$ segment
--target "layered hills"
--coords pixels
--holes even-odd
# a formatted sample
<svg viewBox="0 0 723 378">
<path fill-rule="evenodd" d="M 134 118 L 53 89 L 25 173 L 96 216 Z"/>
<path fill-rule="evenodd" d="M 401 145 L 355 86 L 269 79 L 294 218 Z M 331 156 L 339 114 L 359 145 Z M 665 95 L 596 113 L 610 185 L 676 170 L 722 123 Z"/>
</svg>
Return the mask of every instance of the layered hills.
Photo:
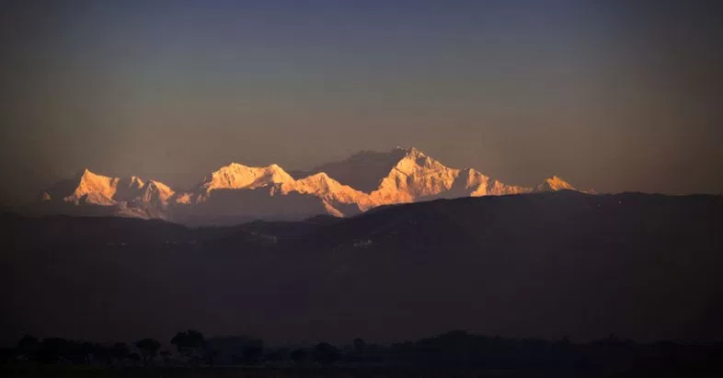
<svg viewBox="0 0 723 378">
<path fill-rule="evenodd" d="M 163 221 L 112 217 L 24 217 L 0 212 L 0 292 L 6 304 L 0 316 L 0 337 L 15 342 L 25 333 L 103 340 L 167 337 L 180 329 L 195 327 L 211 334 L 251 334 L 277 341 L 331 340 L 345 342 L 361 335 L 378 342 L 416 337 L 455 328 L 508 337 L 570 338 L 579 341 L 604 338 L 611 333 L 641 340 L 719 340 L 723 335 L 723 279 L 719 272 L 723 262 L 723 196 L 671 196 L 640 194 L 592 195 L 565 190 L 517 195 L 444 199 L 380 208 L 352 217 L 319 216 L 302 221 L 256 221 L 235 226 L 193 228 Z"/>
</svg>

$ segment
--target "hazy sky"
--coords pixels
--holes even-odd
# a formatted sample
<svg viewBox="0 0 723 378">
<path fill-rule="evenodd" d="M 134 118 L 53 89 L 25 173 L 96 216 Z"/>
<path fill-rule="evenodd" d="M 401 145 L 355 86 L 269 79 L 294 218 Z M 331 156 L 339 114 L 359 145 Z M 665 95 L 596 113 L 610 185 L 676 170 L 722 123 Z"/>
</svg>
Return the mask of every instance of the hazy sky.
<svg viewBox="0 0 723 378">
<path fill-rule="evenodd" d="M 139 175 L 182 186 L 190 185 L 215 168 L 233 161 L 255 166 L 277 163 L 288 170 L 307 169 L 324 162 L 341 159 L 360 149 L 388 150 L 397 145 L 417 147 L 451 167 L 472 167 L 510 184 L 532 185 L 555 173 L 579 187 L 608 191 L 636 190 L 675 193 L 723 192 L 723 11 L 719 1 L 510 1 L 343 1 L 25 1 L 0 2 L 0 151 L 3 201 L 26 199 L 48 185 L 85 167 L 109 175 Z"/>
</svg>

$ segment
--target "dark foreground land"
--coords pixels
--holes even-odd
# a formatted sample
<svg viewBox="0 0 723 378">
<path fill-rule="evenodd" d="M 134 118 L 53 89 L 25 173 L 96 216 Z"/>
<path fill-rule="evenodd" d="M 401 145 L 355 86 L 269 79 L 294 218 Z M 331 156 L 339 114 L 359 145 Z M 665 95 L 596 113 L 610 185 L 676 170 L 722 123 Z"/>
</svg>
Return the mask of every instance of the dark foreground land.
<svg viewBox="0 0 723 378">
<path fill-rule="evenodd" d="M 300 222 L 253 222 L 233 227 L 192 229 L 165 222 L 115 218 L 27 217 L 0 212 L 0 295 L 4 302 L 0 317 L 0 345 L 18 345 L 2 351 L 0 377 L 611 377 L 723 377 L 723 317 L 723 196 L 596 195 L 562 192 L 530 195 L 443 200 L 382 208 L 349 219 L 315 218 Z M 257 335 L 278 346 L 281 339 L 300 343 L 278 348 L 235 336 L 176 339 L 191 325 L 211 335 Z M 416 341 L 399 342 L 452 329 L 467 329 Z M 356 342 L 360 335 L 379 344 Z"/>
<path fill-rule="evenodd" d="M 531 339 L 511 339 L 470 334 L 463 331 L 454 331 L 424 339 L 386 345 L 368 344 L 357 338 L 352 345 L 335 346 L 327 343 L 305 346 L 264 346 L 263 341 L 237 337 L 214 337 L 206 339 L 196 330 L 177 333 L 172 340 L 177 350 L 161 349 L 161 343 L 151 339 L 143 339 L 130 346 L 124 343 L 109 345 L 50 338 L 41 341 L 28 336 L 18 342 L 18 347 L 4 350 L 0 377 L 302 377 L 581 377 L 723 377 L 723 343 L 678 343 L 672 342 L 638 343 L 611 335 L 604 339 L 586 343 L 572 343 L 566 339 L 555 341 Z"/>
<path fill-rule="evenodd" d="M 570 377 L 579 376 L 572 373 L 559 373 L 555 374 L 529 371 L 490 371 L 452 370 L 384 369 L 365 368 L 361 369 L 343 368 L 263 368 L 241 367 L 218 367 L 188 368 L 176 367 L 142 368 L 138 367 L 128 368 L 112 368 L 77 366 L 28 366 L 20 367 L 3 367 L 0 371 L 4 377 L 96 377 L 100 378 L 111 377 L 164 377 L 195 378 L 208 377 L 249 378 L 253 377 L 262 378 L 321 377 L 369 378 L 406 377 L 543 377 Z"/>
<path fill-rule="evenodd" d="M 441 370 L 362 368 L 364 369 L 340 368 L 251 368 L 247 367 L 163 368 L 142 368 L 138 367 L 117 369 L 97 367 L 61 366 L 36 366 L 32 367 L 0 367 L 0 374 L 6 378 L 25 377 L 96 377 L 100 378 L 121 377 L 135 377 L 200 378 L 281 378 L 302 377 L 355 378 L 429 378 L 456 377 L 460 378 L 477 377 L 501 378 L 544 377 L 554 378 L 595 377 L 693 377 L 720 377 L 716 374 L 701 374 L 686 372 L 643 371 L 617 372 L 597 372 L 509 370 L 455 370 L 451 369 Z"/>
<path fill-rule="evenodd" d="M 555 339 L 594 340 L 613 334 L 641 341 L 668 340 L 723 340 L 723 196 L 697 196 L 675 197 L 643 194 L 587 195 L 575 191 L 512 196 L 442 200 L 381 208 L 352 218 L 316 218 L 301 222 L 254 222 L 232 227 L 191 229 L 171 223 L 133 219 L 56 217 L 34 218 L 0 214 L 0 296 L 4 301 L 0 321 L 0 344 L 11 345 L 27 333 L 38 336 L 59 336 L 84 340 L 137 340 L 145 336 L 163 339 L 183 328 L 194 327 L 215 335 L 255 334 L 269 340 L 321 340 L 339 343 L 358 337 L 383 342 L 407 340 L 459 328 L 486 335 Z"/>
<path fill-rule="evenodd" d="M 24 367 L 0 367 L 0 374 L 6 378 L 25 377 L 95 377 L 99 378 L 122 377 L 207 378 L 285 378 L 297 377 L 360 378 L 391 378 L 395 377 L 408 378 L 459 378 L 478 377 L 501 378 L 543 377 L 550 378 L 618 377 L 699 377 L 704 378 L 721 376 L 714 373 L 703 374 L 692 372 L 641 371 L 617 372 L 539 371 L 529 370 L 495 370 L 453 369 L 435 370 L 376 368 L 271 368 L 225 367 L 183 368 L 178 367 L 154 368 L 115 368 L 70 366 L 28 366 Z"/>
</svg>

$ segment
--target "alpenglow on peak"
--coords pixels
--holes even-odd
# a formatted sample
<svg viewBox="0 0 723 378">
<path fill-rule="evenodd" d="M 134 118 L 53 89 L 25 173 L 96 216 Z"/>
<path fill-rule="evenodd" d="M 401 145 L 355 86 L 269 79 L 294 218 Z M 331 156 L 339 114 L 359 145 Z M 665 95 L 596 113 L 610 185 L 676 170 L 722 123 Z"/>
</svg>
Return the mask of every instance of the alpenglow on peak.
<svg viewBox="0 0 723 378">
<path fill-rule="evenodd" d="M 322 165 L 306 172 L 294 172 L 294 177 L 277 164 L 259 167 L 249 166 L 234 162 L 216 169 L 190 190 L 179 190 L 153 179 L 146 180 L 133 176 L 126 178 L 104 176 L 85 170 L 75 178 L 56 184 L 40 196 L 42 206 L 52 212 L 83 213 L 94 207 L 93 213 L 148 218 L 161 218 L 181 223 L 206 225 L 235 223 L 254 219 L 285 220 L 301 219 L 320 214 L 347 216 L 358 214 L 378 206 L 422 201 L 445 198 L 509 195 L 548 191 L 575 190 L 573 186 L 556 175 L 533 187 L 508 185 L 470 168 L 460 169 L 450 168 L 416 148 L 398 147 L 388 152 L 361 151 L 344 160 Z"/>
</svg>

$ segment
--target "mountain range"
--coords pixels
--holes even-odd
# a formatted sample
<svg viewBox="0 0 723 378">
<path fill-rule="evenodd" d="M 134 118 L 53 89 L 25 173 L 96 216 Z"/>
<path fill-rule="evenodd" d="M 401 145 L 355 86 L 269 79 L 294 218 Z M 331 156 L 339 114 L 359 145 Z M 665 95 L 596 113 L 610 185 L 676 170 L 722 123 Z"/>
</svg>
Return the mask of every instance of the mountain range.
<svg viewBox="0 0 723 378">
<path fill-rule="evenodd" d="M 322 214 L 344 217 L 355 215 L 379 206 L 432 200 L 441 198 L 480 197 L 576 189 L 555 175 L 534 188 L 504 184 L 471 168 L 457 169 L 448 167 L 417 149 L 399 147 L 389 152 L 362 151 L 343 161 L 325 164 L 306 172 L 288 172 L 275 163 L 265 167 L 254 167 L 233 163 L 219 168 L 189 190 L 180 190 L 155 180 L 144 180 L 134 176 L 126 178 L 110 177 L 94 173 L 86 169 L 71 179 L 57 183 L 41 194 L 39 203 L 33 205 L 32 209 L 46 214 L 105 215 L 167 220 L 192 225 L 210 225 L 233 224 L 254 219 L 277 220 L 298 220 Z"/>
</svg>

